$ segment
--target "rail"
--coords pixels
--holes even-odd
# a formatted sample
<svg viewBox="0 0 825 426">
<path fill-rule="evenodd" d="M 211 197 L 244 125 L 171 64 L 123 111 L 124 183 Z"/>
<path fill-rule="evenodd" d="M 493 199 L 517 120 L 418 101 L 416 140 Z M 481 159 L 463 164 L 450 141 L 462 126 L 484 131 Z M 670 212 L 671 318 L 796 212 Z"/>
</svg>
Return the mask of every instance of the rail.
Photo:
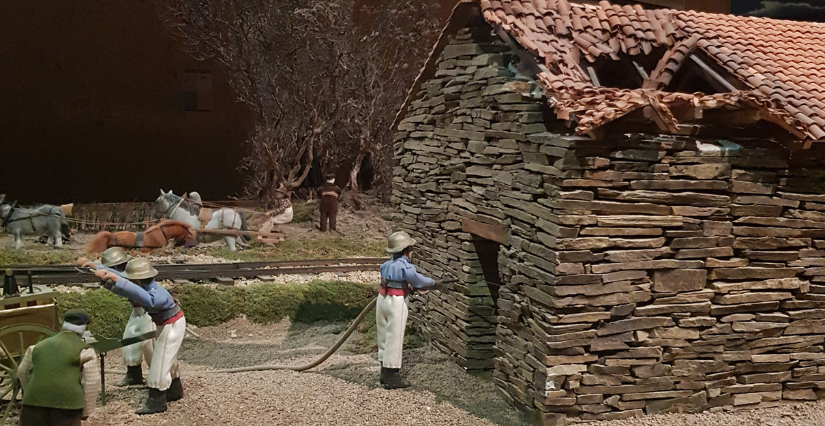
<svg viewBox="0 0 825 426">
<path fill-rule="evenodd" d="M 238 262 L 194 264 L 167 264 L 159 263 L 154 265 L 158 272 L 158 280 L 204 280 L 224 278 L 266 278 L 272 276 L 290 274 L 315 274 L 326 272 L 376 271 L 387 258 L 343 258 L 341 259 L 327 259 L 280 261 Z M 74 265 L 11 265 L 0 266 L 0 270 L 13 270 L 20 286 L 31 284 L 54 285 L 81 285 L 99 282 L 95 277 L 78 272 Z"/>
</svg>

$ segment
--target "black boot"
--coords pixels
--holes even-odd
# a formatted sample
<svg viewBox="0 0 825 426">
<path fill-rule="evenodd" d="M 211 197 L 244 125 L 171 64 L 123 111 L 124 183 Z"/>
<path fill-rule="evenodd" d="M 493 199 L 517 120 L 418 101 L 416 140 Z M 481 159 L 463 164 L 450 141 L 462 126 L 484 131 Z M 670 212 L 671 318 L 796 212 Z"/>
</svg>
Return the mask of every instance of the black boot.
<svg viewBox="0 0 825 426">
<path fill-rule="evenodd" d="M 166 391 L 161 391 L 154 388 L 149 388 L 148 398 L 142 407 L 136 410 L 136 414 L 141 415 L 165 412 L 167 410 Z"/>
<path fill-rule="evenodd" d="M 183 391 L 182 384 L 180 378 L 174 378 L 171 383 L 170 388 L 166 392 L 166 401 L 171 402 L 179 400 L 183 398 Z"/>
<path fill-rule="evenodd" d="M 140 385 L 144 383 L 142 372 L 142 368 L 139 364 L 138 366 L 127 366 L 127 372 L 122 382 L 119 383 L 118 386 L 125 387 L 125 386 Z"/>
<path fill-rule="evenodd" d="M 410 382 L 401 376 L 398 369 L 387 368 L 386 376 L 383 385 L 384 389 L 395 389 L 406 388 L 411 386 Z"/>
<path fill-rule="evenodd" d="M 388 373 L 387 369 L 381 366 L 380 379 L 379 381 L 381 385 L 382 385 L 386 384 L 386 380 Z"/>
</svg>

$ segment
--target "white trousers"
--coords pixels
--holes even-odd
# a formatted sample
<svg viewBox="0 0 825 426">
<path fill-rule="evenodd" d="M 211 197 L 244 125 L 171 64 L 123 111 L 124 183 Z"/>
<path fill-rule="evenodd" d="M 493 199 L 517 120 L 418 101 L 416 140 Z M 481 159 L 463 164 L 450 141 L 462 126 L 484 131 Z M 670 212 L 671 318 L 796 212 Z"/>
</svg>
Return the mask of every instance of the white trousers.
<svg viewBox="0 0 825 426">
<path fill-rule="evenodd" d="M 147 377 L 147 384 L 149 388 L 154 388 L 162 391 L 166 390 L 170 387 L 172 379 L 180 376 L 179 367 L 177 361 L 178 353 L 182 343 L 186 329 L 186 322 L 185 317 L 182 317 L 170 325 L 157 326 L 158 334 L 155 344 L 152 359 Z"/>
<path fill-rule="evenodd" d="M 151 367 L 151 363 L 154 345 L 154 339 L 149 339 L 142 342 L 127 346 L 122 348 L 122 354 L 125 366 L 140 366 L 144 357 L 148 366 Z M 123 339 L 139 336 L 148 332 L 155 330 L 156 326 L 149 315 L 144 312 L 143 308 L 133 308 L 132 313 L 128 321 L 123 335 Z"/>
<path fill-rule="evenodd" d="M 377 300 L 376 309 L 377 336 L 378 350 L 378 359 L 382 364 L 384 368 L 391 368 L 396 369 L 401 368 L 402 360 L 403 343 L 406 323 L 408 314 L 408 302 L 407 298 L 400 296 L 379 295 Z"/>
</svg>

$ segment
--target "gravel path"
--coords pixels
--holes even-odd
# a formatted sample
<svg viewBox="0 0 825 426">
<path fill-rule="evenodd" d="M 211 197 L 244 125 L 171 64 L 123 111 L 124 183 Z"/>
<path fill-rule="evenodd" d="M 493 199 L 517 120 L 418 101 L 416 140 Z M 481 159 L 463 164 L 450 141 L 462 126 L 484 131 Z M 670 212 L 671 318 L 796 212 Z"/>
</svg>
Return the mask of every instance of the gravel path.
<svg viewBox="0 0 825 426">
<path fill-rule="evenodd" d="M 372 354 L 354 354 L 349 343 L 314 372 L 272 371 L 202 375 L 197 372 L 222 368 L 269 363 L 289 363 L 300 364 L 315 358 L 334 342 L 347 324 L 292 325 L 288 320 L 268 325 L 253 324 L 242 318 L 218 326 L 198 328 L 201 340 L 186 340 L 181 351 L 185 399 L 170 404 L 167 413 L 139 417 L 133 412 L 145 399 L 146 389 L 138 387 L 124 388 L 113 386 L 123 376 L 107 373 L 108 405 L 100 407 L 83 425 L 207 426 L 216 425 L 244 426 L 271 425 L 411 425 L 526 426 L 520 414 L 498 397 L 489 377 L 468 374 L 442 354 L 426 348 L 405 350 L 404 374 L 414 383 L 411 389 L 387 391 L 377 387 L 378 367 Z M 658 415 L 594 423 L 600 426 L 825 426 L 825 401 L 738 412 Z M 119 351 L 113 351 L 107 359 L 107 370 L 121 370 Z"/>
<path fill-rule="evenodd" d="M 645 416 L 641 418 L 606 421 L 595 424 L 599 426 L 786 426 L 818 426 L 825 425 L 825 401 L 816 401 L 818 402 L 784 405 L 775 407 L 731 412 L 703 413 L 686 415 L 674 414 Z"/>
<path fill-rule="evenodd" d="M 491 426 L 497 424 L 473 415 L 418 385 L 411 389 L 388 391 L 377 387 L 378 367 L 373 355 L 355 354 L 345 351 L 332 357 L 316 372 L 271 371 L 230 374 L 198 375 L 196 371 L 244 365 L 278 362 L 299 364 L 315 358 L 337 339 L 346 324 L 306 325 L 291 325 L 288 321 L 264 326 L 237 319 L 219 326 L 198 328 L 202 340 L 186 340 L 181 353 L 184 375 L 185 399 L 170 404 L 168 413 L 138 417 L 133 412 L 145 399 L 146 388 L 120 388 L 113 386 L 122 377 L 114 374 L 107 375 L 108 404 L 97 409 L 84 425 L 314 425 L 448 425 Z M 121 370 L 119 350 L 107 357 L 107 369 Z M 412 380 L 418 375 L 408 372 Z M 417 368 L 411 359 L 410 367 Z"/>
<path fill-rule="evenodd" d="M 437 403 L 432 393 L 425 392 L 387 391 L 354 384 L 323 374 L 271 371 L 184 378 L 186 397 L 182 401 L 171 403 L 167 413 L 139 417 L 132 412 L 143 397 L 144 391 L 131 391 L 129 400 L 118 400 L 98 409 L 86 424 L 91 425 L 228 425 L 248 426 L 257 425 L 494 425 L 489 421 L 475 418 L 446 402 Z"/>
</svg>

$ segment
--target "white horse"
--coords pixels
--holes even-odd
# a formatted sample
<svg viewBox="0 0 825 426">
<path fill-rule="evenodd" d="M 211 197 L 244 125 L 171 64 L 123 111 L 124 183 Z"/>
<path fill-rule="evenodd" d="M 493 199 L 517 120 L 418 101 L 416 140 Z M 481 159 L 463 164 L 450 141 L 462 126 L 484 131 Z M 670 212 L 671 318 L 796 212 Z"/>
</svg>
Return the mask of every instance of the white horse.
<svg viewBox="0 0 825 426">
<path fill-rule="evenodd" d="M 155 202 L 155 211 L 161 214 L 165 218 L 185 222 L 195 229 L 201 229 L 200 215 L 201 211 L 201 206 L 189 202 L 171 192 L 164 192 L 161 188 L 160 195 Z M 246 220 L 243 215 L 230 208 L 222 208 L 212 212 L 204 229 L 214 229 L 247 230 Z M 205 233 L 198 233 L 198 240 L 202 242 L 212 242 L 223 238 L 231 251 L 236 251 L 236 237 L 229 235 L 220 235 Z M 241 243 L 246 241 L 246 237 L 241 237 Z"/>
<path fill-rule="evenodd" d="M 0 224 L 4 227 L 5 231 L 14 236 L 14 249 L 19 249 L 22 245 L 22 235 L 46 235 L 53 246 L 61 247 L 63 243 L 64 232 L 68 231 L 65 213 L 58 206 L 46 205 L 30 208 L 20 208 L 4 202 L 5 196 L 0 193 Z"/>
</svg>

